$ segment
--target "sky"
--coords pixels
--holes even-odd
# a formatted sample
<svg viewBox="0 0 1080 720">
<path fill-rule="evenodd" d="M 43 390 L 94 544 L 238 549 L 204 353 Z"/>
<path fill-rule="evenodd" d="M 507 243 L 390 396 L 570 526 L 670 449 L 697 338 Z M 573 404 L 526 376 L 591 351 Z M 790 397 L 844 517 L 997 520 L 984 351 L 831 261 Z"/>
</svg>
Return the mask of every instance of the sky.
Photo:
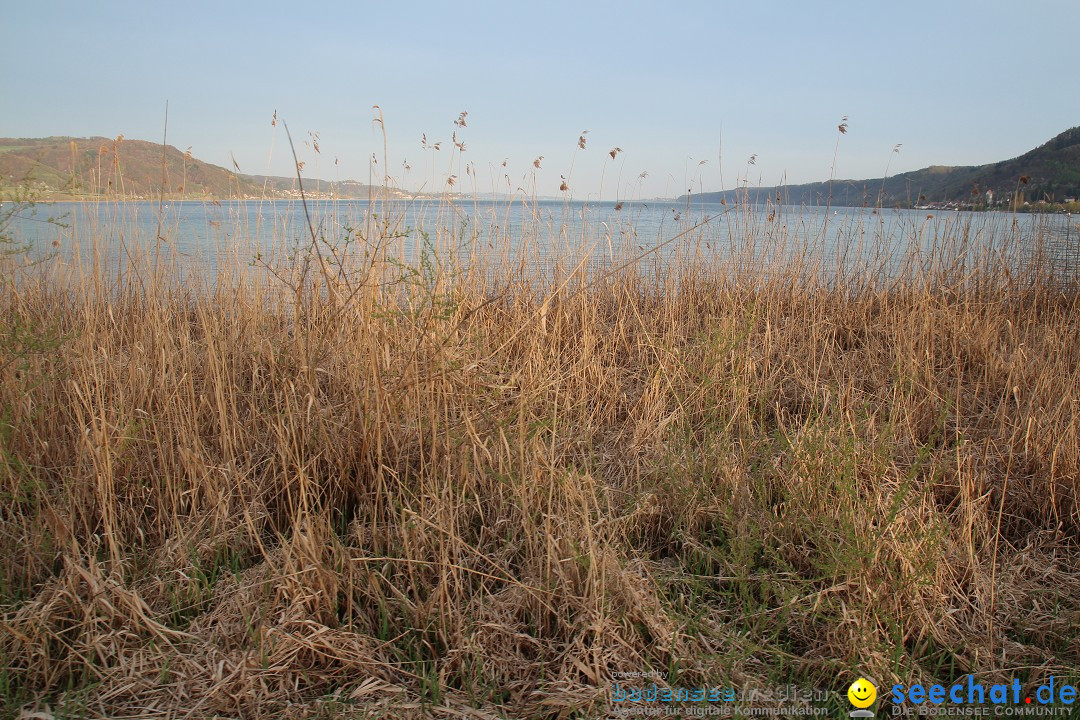
<svg viewBox="0 0 1080 720">
<path fill-rule="evenodd" d="M 386 176 L 405 189 L 445 190 L 447 177 L 456 175 L 456 190 L 534 193 L 557 196 L 564 179 L 575 199 L 643 199 L 735 187 L 879 177 L 936 165 L 982 164 L 1015 157 L 1080 123 L 1080 58 L 1074 46 L 1080 8 L 1077 0 L 888 2 L 561 2 L 258 2 L 0 2 L 0 137 L 98 136 L 168 142 L 202 160 L 253 174 L 293 174 L 286 122 L 307 178 L 379 180 Z M 465 110 L 465 128 L 453 125 Z M 455 131 L 464 153 L 451 145 Z M 847 134 L 836 129 L 846 116 Z"/>
</svg>

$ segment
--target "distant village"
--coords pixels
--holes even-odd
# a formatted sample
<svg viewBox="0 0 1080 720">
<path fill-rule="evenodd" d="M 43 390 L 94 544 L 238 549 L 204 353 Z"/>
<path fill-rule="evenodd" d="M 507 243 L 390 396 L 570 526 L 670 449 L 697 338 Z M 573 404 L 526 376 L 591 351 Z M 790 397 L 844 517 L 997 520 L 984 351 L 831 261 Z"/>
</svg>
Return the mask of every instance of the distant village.
<svg viewBox="0 0 1080 720">
<path fill-rule="evenodd" d="M 1023 193 L 1019 193 L 1015 196 L 995 197 L 993 190 L 987 190 L 978 200 L 966 201 L 960 201 L 922 202 L 914 206 L 915 209 L 924 210 L 1010 211 L 1029 212 L 1054 212 L 1070 214 L 1076 212 L 1080 212 L 1080 201 L 1072 197 L 1067 197 L 1061 202 L 1054 202 L 1043 199 L 1032 202 L 1024 198 Z"/>
</svg>

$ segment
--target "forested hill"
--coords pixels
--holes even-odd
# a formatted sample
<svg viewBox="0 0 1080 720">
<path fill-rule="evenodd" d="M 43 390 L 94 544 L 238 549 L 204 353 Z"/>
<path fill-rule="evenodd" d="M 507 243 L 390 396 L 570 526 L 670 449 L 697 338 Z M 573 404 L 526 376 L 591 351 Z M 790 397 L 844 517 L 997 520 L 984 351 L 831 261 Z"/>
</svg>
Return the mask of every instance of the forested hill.
<svg viewBox="0 0 1080 720">
<path fill-rule="evenodd" d="M 1015 197 L 1020 203 L 1057 202 L 1080 198 L 1080 127 L 1075 127 L 1060 134 L 1048 142 L 1016 158 L 986 165 L 954 167 L 934 166 L 885 178 L 858 180 L 839 180 L 797 185 L 693 194 L 693 201 L 733 201 L 741 197 L 753 202 L 778 199 L 785 204 L 808 205 L 910 207 L 929 204 L 979 207 L 1012 205 Z"/>
<path fill-rule="evenodd" d="M 58 137 L 22 139 L 0 138 L 0 187 L 9 190 L 24 187 L 44 199 L 88 199 L 112 197 L 135 199 L 165 198 L 218 199 L 273 197 L 294 197 L 299 194 L 296 177 L 268 177 L 247 175 L 201 161 L 174 147 L 146 141 L 125 139 L 121 136 L 113 139 L 100 137 L 86 138 Z M 304 191 L 312 195 L 368 198 L 369 186 L 350 180 L 332 183 L 304 177 Z"/>
</svg>

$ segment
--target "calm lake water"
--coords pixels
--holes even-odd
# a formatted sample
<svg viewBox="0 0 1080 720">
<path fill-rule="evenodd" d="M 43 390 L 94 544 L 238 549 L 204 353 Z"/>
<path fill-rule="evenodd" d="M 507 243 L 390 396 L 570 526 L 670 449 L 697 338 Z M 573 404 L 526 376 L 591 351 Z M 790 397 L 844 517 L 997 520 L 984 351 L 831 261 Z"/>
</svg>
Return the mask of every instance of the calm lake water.
<svg viewBox="0 0 1080 720">
<path fill-rule="evenodd" d="M 499 200 L 405 201 L 309 200 L 307 216 L 299 200 L 216 202 L 123 202 L 51 203 L 16 209 L 3 233 L 31 245 L 35 253 L 51 253 L 61 262 L 87 261 L 95 253 L 108 264 L 123 264 L 126 258 L 156 253 L 171 258 L 181 270 L 211 277 L 227 263 L 249 265 L 255 257 L 278 263 L 288 262 L 293 250 L 310 243 L 312 233 L 338 248 L 349 242 L 354 249 L 381 243 L 402 263 L 416 266 L 422 256 L 465 259 L 473 255 L 521 260 L 538 269 L 558 264 L 571 267 L 585 256 L 591 264 L 609 264 L 640 255 L 652 268 L 689 258 L 721 261 L 734 255 L 762 265 L 802 253 L 833 267 L 869 262 L 896 269 L 901 258 L 947 245 L 953 253 L 974 257 L 1006 245 L 1014 255 L 1018 248 L 1041 247 L 1054 265 L 1072 272 L 1080 267 L 1080 216 L 856 208 L 730 206 L 714 203 L 638 202 L 633 203 Z M 11 203 L 0 209 L 0 217 L 7 217 Z"/>
</svg>

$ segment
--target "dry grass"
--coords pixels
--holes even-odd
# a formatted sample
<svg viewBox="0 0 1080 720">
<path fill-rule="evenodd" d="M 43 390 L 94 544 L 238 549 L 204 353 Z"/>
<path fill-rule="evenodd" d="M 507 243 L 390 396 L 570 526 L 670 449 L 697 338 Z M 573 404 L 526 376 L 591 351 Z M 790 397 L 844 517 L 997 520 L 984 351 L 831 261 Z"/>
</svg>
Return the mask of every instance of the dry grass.
<svg viewBox="0 0 1080 720">
<path fill-rule="evenodd" d="M 700 252 L 710 236 L 692 233 L 673 245 L 663 274 L 629 262 L 623 269 L 531 272 L 522 256 L 474 258 L 467 272 L 430 265 L 403 276 L 390 226 L 369 225 L 344 259 L 340 242 L 321 243 L 271 281 L 236 269 L 194 289 L 144 261 L 118 281 L 105 270 L 50 263 L 5 288 L 0 313 L 9 332 L 0 382 L 3 457 L 0 463 L 0 686 L 9 713 L 24 709 L 116 717 L 504 717 L 592 716 L 605 711 L 611 672 L 660 669 L 672 685 L 702 682 L 751 687 L 789 683 L 837 689 L 864 673 L 887 685 L 976 673 L 980 679 L 1076 676 L 1080 667 L 1080 297 L 1028 264 L 1020 272 L 1001 261 L 962 266 L 912 251 L 895 282 L 870 264 L 829 283 L 815 281 L 821 258 L 810 250 L 756 273 L 735 271 L 739 260 L 791 242 L 765 221 L 736 221 L 737 208 L 723 232 L 739 246 L 721 261 Z"/>
</svg>

